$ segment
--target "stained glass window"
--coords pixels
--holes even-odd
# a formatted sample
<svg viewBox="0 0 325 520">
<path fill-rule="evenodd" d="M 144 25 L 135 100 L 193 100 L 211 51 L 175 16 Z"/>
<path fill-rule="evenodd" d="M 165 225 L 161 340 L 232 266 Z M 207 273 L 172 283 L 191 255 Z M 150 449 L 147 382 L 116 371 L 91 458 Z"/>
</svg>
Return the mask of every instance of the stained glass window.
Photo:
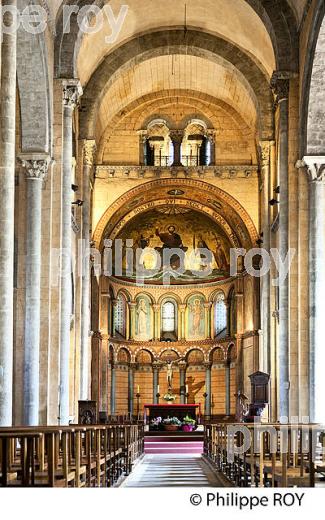
<svg viewBox="0 0 325 520">
<path fill-rule="evenodd" d="M 174 303 L 170 302 L 165 302 L 162 307 L 162 332 L 175 332 L 175 307 Z"/>
<path fill-rule="evenodd" d="M 215 325 L 216 335 L 218 335 L 224 331 L 226 335 L 227 329 L 227 309 L 225 303 L 225 297 L 223 293 L 218 293 L 215 304 Z"/>
</svg>

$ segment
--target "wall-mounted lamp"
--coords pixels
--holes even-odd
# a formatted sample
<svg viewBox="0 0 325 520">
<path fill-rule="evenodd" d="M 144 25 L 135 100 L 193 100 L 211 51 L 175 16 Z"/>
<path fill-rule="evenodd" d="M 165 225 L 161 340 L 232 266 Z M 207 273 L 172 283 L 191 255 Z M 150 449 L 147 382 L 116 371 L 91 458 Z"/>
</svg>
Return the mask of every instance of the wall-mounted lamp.
<svg viewBox="0 0 325 520">
<path fill-rule="evenodd" d="M 277 186 L 274 190 L 274 191 L 276 194 L 280 194 L 280 186 Z"/>
<path fill-rule="evenodd" d="M 79 200 L 77 200 L 73 202 L 72 201 L 72 205 L 78 205 L 76 206 L 81 207 L 83 205 L 84 201 L 77 199 Z"/>
<path fill-rule="evenodd" d="M 279 201 L 275 199 L 271 199 L 269 202 L 270 205 L 273 206 L 280 203 L 279 202 Z"/>
<path fill-rule="evenodd" d="M 79 186 L 75 184 L 73 184 L 72 183 L 71 188 L 73 192 L 77 192 L 79 188 Z"/>
</svg>

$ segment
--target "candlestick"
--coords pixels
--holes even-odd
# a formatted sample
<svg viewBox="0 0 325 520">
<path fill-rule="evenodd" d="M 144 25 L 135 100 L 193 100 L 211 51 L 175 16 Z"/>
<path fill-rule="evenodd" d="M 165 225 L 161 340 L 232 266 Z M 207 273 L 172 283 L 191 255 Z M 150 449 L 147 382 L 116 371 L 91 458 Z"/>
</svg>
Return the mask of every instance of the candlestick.
<svg viewBox="0 0 325 520">
<path fill-rule="evenodd" d="M 159 394 L 160 388 L 159 383 L 157 386 L 157 394 Z"/>
<path fill-rule="evenodd" d="M 137 385 L 137 392 L 139 395 L 140 391 L 140 387 L 141 386 Z"/>
</svg>

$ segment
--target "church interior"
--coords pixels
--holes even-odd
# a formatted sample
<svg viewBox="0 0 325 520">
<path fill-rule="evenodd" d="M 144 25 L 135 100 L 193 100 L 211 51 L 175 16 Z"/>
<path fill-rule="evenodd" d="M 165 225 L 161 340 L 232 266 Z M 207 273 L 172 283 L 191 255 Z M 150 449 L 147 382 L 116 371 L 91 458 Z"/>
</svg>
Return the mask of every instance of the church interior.
<svg viewBox="0 0 325 520">
<path fill-rule="evenodd" d="M 325 330 L 325 0 L 128 0 L 125 6 L 117 0 L 2 0 L 0 83 L 0 487 L 154 487 L 190 484 L 220 487 L 323 487 L 325 470 L 324 344 Z M 31 15 L 29 29 L 21 17 L 16 30 L 7 30 L 26 8 Z M 287 454 L 281 442 L 281 428 L 287 428 L 290 448 Z M 42 31 L 30 30 L 40 25 L 37 12 L 47 15 Z M 241 452 L 246 438 L 252 443 L 248 452 Z M 254 445 L 256 430 L 262 450 Z M 194 467 L 202 474 L 190 477 Z"/>
</svg>

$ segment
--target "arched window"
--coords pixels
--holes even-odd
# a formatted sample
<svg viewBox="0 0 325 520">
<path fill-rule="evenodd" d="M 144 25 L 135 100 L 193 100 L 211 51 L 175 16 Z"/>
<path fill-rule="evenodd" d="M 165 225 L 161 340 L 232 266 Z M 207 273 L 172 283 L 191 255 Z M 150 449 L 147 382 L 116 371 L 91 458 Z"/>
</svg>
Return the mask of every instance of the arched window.
<svg viewBox="0 0 325 520">
<path fill-rule="evenodd" d="M 223 293 L 219 293 L 217 296 L 215 303 L 215 326 L 216 336 L 221 335 L 223 332 L 225 337 L 227 334 L 227 309 L 225 303 L 225 297 Z"/>
<path fill-rule="evenodd" d="M 121 336 L 125 338 L 126 336 L 126 299 L 124 295 L 123 294 L 119 294 L 117 298 L 116 317 L 115 328 L 117 333 L 121 335 Z"/>
<path fill-rule="evenodd" d="M 162 309 L 162 331 L 163 333 L 168 332 L 173 332 L 174 334 L 176 327 L 176 315 L 175 304 L 172 302 L 168 301 L 163 304 Z"/>
</svg>

